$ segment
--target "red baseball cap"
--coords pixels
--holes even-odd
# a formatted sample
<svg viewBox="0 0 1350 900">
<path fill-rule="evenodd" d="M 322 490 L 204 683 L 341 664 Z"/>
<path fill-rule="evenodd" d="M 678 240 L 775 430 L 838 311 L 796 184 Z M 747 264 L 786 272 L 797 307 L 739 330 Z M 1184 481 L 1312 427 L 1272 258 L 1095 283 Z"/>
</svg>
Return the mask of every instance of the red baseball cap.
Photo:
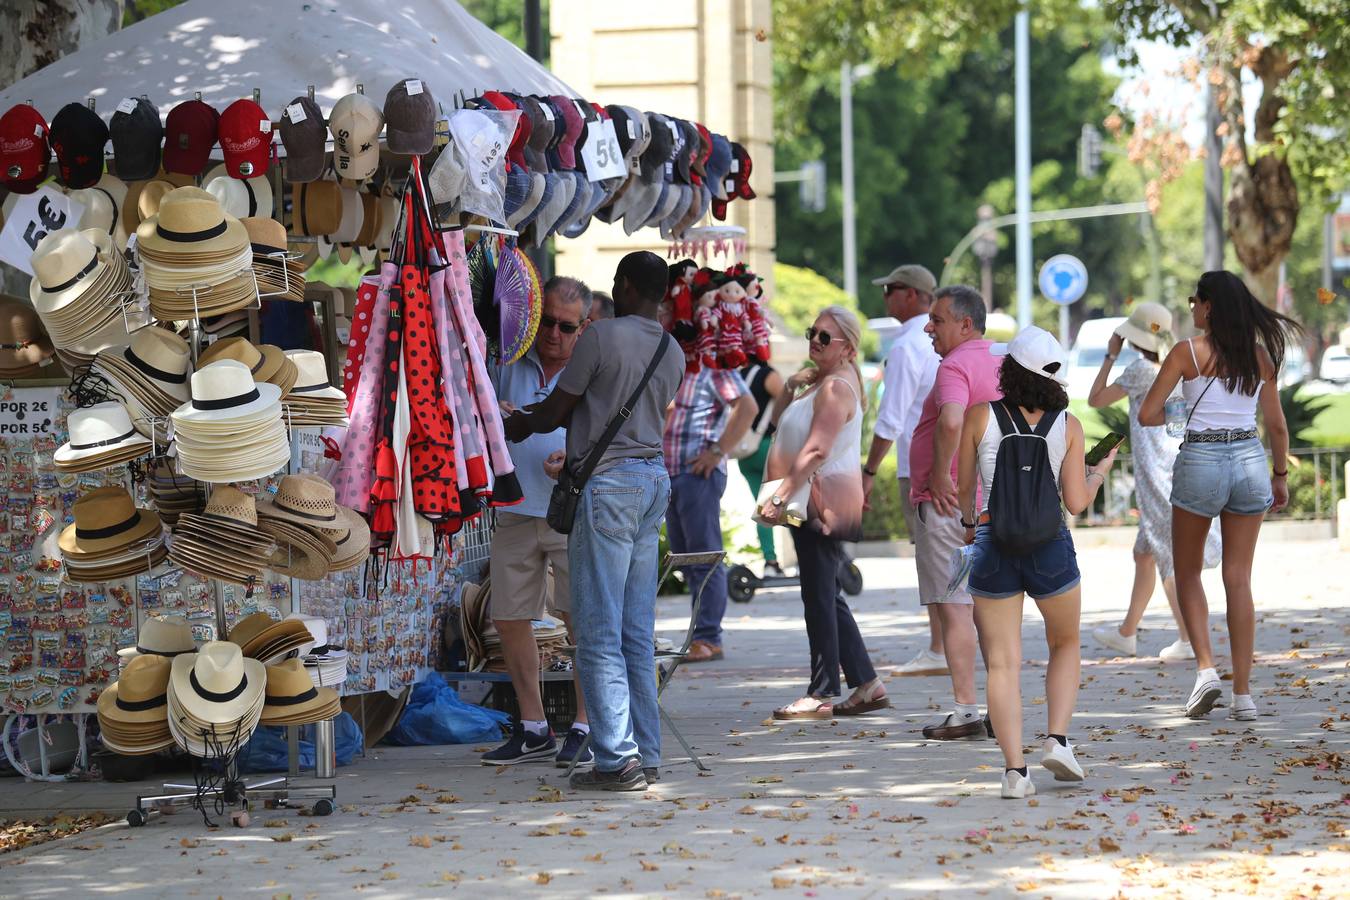
<svg viewBox="0 0 1350 900">
<path fill-rule="evenodd" d="M 501 111 L 516 111 L 521 113 L 517 121 L 516 129 L 507 152 L 507 159 L 513 165 L 529 168 L 524 155 L 524 148 L 532 131 L 532 124 L 529 118 L 516 103 L 500 92 L 490 90 L 483 93 L 483 99 L 491 103 L 493 107 Z"/>
<path fill-rule="evenodd" d="M 220 115 L 214 108 L 202 101 L 193 99 L 179 104 L 168 113 L 165 124 L 165 137 L 163 155 L 163 166 L 166 172 L 195 176 L 200 175 L 207 166 L 212 148 L 216 145 Z"/>
<path fill-rule="evenodd" d="M 32 194 L 47 176 L 50 161 L 49 128 L 41 114 L 30 104 L 18 104 L 0 116 L 0 178 L 11 192 L 19 194 Z"/>
<path fill-rule="evenodd" d="M 227 173 L 233 178 L 246 179 L 264 175 L 268 169 L 273 134 L 271 120 L 261 106 L 251 100 L 243 99 L 234 102 L 221 114 L 218 129 L 219 142 L 222 149 Z"/>
</svg>

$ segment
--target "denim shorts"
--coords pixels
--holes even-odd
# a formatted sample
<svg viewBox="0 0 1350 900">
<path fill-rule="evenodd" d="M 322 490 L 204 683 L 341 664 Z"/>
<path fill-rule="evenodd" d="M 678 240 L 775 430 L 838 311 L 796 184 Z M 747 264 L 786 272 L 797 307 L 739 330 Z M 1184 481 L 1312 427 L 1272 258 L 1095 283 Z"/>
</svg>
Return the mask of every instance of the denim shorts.
<svg viewBox="0 0 1350 900">
<path fill-rule="evenodd" d="M 1183 443 L 1174 465 L 1170 499 L 1173 506 L 1202 517 L 1213 518 L 1224 512 L 1242 515 L 1261 515 L 1273 505 L 1269 466 L 1265 449 L 1258 438 L 1231 443 Z"/>
<path fill-rule="evenodd" d="M 1078 585 L 1081 579 L 1072 538 L 1067 527 L 1063 527 L 1055 538 L 1039 547 L 1028 556 L 1018 557 L 1005 555 L 994 541 L 991 526 L 985 524 L 977 529 L 968 589 L 973 596 L 995 599 L 1002 599 L 1024 593 L 1037 600 L 1053 597 L 1063 593 Z"/>
</svg>

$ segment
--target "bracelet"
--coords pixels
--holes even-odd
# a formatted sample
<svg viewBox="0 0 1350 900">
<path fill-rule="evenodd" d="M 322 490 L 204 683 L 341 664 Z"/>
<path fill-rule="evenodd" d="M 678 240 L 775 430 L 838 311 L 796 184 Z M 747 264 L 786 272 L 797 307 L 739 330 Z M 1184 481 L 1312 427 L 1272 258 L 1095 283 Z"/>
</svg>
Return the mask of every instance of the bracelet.
<svg viewBox="0 0 1350 900">
<path fill-rule="evenodd" d="M 875 478 L 877 474 L 877 470 L 870 468 L 866 465 L 862 465 L 862 472 L 870 477 Z"/>
<path fill-rule="evenodd" d="M 1272 476 L 1279 478 L 1286 478 L 1288 475 L 1288 471 L 1287 469 L 1283 471 L 1272 471 Z"/>
<path fill-rule="evenodd" d="M 977 523 L 973 522 L 968 522 L 961 518 L 960 523 L 964 528 L 970 529 L 977 528 Z"/>
<path fill-rule="evenodd" d="M 1106 354 L 1104 356 L 1104 360 L 1114 361 L 1118 359 L 1118 355 Z"/>
</svg>

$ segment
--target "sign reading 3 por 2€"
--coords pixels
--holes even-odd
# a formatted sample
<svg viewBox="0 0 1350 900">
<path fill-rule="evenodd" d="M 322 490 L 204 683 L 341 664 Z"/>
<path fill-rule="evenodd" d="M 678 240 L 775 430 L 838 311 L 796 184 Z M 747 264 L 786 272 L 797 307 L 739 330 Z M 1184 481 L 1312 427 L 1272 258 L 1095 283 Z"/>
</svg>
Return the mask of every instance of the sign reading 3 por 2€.
<svg viewBox="0 0 1350 900">
<path fill-rule="evenodd" d="M 1044 296 L 1057 304 L 1067 306 L 1079 300 L 1085 293 L 1088 283 L 1088 275 L 1085 265 L 1077 258 L 1068 254 L 1059 254 L 1046 261 L 1039 272 L 1039 287 Z"/>
<path fill-rule="evenodd" d="M 39 388 L 17 388 L 7 391 L 0 400 L 0 438 L 31 438 L 54 433 L 62 387 L 44 387 Z"/>
</svg>

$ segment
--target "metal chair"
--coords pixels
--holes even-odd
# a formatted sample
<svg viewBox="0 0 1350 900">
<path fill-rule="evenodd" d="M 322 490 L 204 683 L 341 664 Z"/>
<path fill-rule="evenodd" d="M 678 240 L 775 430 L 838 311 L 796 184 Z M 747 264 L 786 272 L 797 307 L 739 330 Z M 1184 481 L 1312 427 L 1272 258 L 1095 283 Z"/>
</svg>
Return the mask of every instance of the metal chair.
<svg viewBox="0 0 1350 900">
<path fill-rule="evenodd" d="M 658 709 L 661 719 L 679 741 L 688 757 L 700 771 L 709 771 L 707 767 L 697 755 L 660 702 L 663 691 L 687 657 L 689 649 L 692 644 L 703 592 L 715 569 L 710 567 L 708 572 L 693 591 L 689 624 L 682 645 L 677 649 L 655 651 Z M 699 565 L 714 567 L 725 559 L 725 550 L 680 554 L 667 552 L 663 564 L 663 570 L 658 580 L 657 593 L 676 568 Z M 582 746 L 565 773 L 568 779 L 591 744 L 593 734 L 588 732 Z M 569 649 L 575 661 L 575 647 Z"/>
</svg>

